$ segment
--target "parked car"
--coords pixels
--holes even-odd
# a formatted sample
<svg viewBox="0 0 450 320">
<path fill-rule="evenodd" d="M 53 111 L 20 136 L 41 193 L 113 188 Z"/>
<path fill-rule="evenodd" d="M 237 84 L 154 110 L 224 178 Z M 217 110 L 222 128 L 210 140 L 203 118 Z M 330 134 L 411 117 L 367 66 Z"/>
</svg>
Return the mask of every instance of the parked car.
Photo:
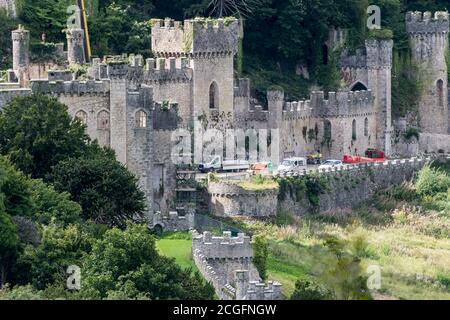
<svg viewBox="0 0 450 320">
<path fill-rule="evenodd" d="M 295 157 L 294 158 L 290 158 L 284 159 L 280 165 L 279 166 L 277 170 L 278 173 L 287 172 L 292 172 L 307 169 L 307 158 Z"/>
<path fill-rule="evenodd" d="M 327 169 L 331 169 L 336 168 L 343 167 L 343 162 L 340 160 L 328 160 L 323 163 L 323 164 L 319 166 L 319 170 Z"/>
</svg>

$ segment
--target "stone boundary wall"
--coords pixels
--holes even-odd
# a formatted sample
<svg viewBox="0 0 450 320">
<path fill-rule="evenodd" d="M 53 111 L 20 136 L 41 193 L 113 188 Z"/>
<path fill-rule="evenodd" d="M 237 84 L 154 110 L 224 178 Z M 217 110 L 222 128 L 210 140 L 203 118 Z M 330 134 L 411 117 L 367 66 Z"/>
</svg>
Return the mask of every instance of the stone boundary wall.
<svg viewBox="0 0 450 320">
<path fill-rule="evenodd" d="M 253 256 L 253 251 L 250 238 L 241 233 L 236 237 L 232 237 L 231 232 L 225 231 L 222 237 L 213 237 L 210 232 L 204 232 L 201 236 L 196 232 L 193 233 L 192 255 L 195 263 L 201 273 L 204 277 L 214 288 L 218 297 L 222 300 L 280 300 L 282 296 L 280 283 L 270 281 L 266 284 L 257 279 L 250 279 L 252 274 L 250 270 L 242 269 L 235 269 L 237 265 L 246 266 L 242 261 L 249 262 L 249 266 L 254 269 L 251 260 Z M 233 281 L 229 281 L 228 273 L 231 271 L 234 276 Z"/>
<path fill-rule="evenodd" d="M 37 80 L 31 80 L 31 88 L 33 92 L 37 92 L 45 94 L 64 95 L 85 95 L 89 94 L 100 95 L 105 95 L 109 94 L 110 90 L 110 80 L 94 81 L 59 81 Z"/>
<path fill-rule="evenodd" d="M 375 112 L 373 107 L 374 97 L 371 90 L 365 91 L 354 91 L 328 92 L 328 99 L 325 99 L 325 95 L 323 91 L 314 91 L 311 93 L 310 100 L 294 102 L 285 102 L 283 110 L 283 120 L 293 120 L 301 118 L 326 117 L 332 117 L 353 116 L 361 114 L 365 114 Z"/>
<path fill-rule="evenodd" d="M 310 100 L 293 101 L 289 102 L 285 101 L 283 103 L 282 121 L 293 121 L 303 119 L 314 119 L 331 118 L 367 116 L 375 113 L 374 102 L 375 97 L 370 89 L 365 91 L 351 91 L 329 92 L 326 100 L 324 91 L 313 91 L 310 96 Z M 245 118 L 246 121 L 268 122 L 270 115 L 269 110 L 264 110 L 261 105 L 251 106 L 248 102 L 248 109 L 240 112 L 239 116 Z M 239 79 L 234 90 L 235 98 L 249 98 L 247 79 Z"/>
<path fill-rule="evenodd" d="M 450 153 L 450 134 L 440 134 L 424 133 L 420 133 L 419 142 L 419 152 L 425 152 L 436 151 L 440 150 L 446 153 Z"/>
<path fill-rule="evenodd" d="M 261 191 L 248 191 L 236 184 L 224 183 L 210 183 L 208 187 L 208 191 L 211 196 L 211 208 L 214 213 L 219 216 L 262 216 L 264 217 L 276 215 L 278 188 Z"/>
<path fill-rule="evenodd" d="M 22 96 L 31 95 L 31 91 L 30 89 L 10 88 L 6 89 L 2 89 L 2 87 L 0 87 L 0 110 L 9 102 L 13 99 L 18 96 Z"/>
<path fill-rule="evenodd" d="M 316 212 L 333 214 L 337 210 L 346 210 L 351 209 L 353 205 L 360 203 L 370 198 L 379 190 L 399 185 L 414 178 L 417 172 L 421 170 L 425 164 L 430 162 L 432 158 L 421 159 L 413 158 L 404 160 L 390 160 L 383 163 L 370 163 L 358 165 L 349 165 L 343 168 L 328 170 L 315 170 L 283 175 L 278 178 L 300 178 L 306 175 L 317 174 L 326 177 L 328 190 L 319 195 L 319 207 L 314 207 L 307 198 L 301 199 L 293 199 L 288 191 L 285 195 L 284 200 L 280 201 L 278 189 L 264 192 L 253 192 L 247 191 L 234 184 L 223 183 L 213 183 L 207 188 L 212 200 L 212 212 L 219 216 L 234 216 L 238 215 L 253 216 L 275 216 L 279 209 L 287 210 L 296 214 L 301 215 Z"/>
<path fill-rule="evenodd" d="M 199 249 L 206 259 L 253 259 L 253 252 L 250 237 L 246 236 L 242 233 L 238 233 L 238 237 L 232 237 L 230 231 L 224 232 L 222 237 L 213 237 L 210 232 L 204 232 L 203 235 L 199 236 L 193 238 L 193 249 Z"/>
<path fill-rule="evenodd" d="M 153 214 L 153 221 L 152 228 L 158 225 L 162 227 L 164 231 L 185 231 L 190 230 L 194 228 L 194 224 L 195 212 L 188 212 L 183 216 L 174 210 L 167 215 L 163 215 L 160 211 Z"/>
</svg>

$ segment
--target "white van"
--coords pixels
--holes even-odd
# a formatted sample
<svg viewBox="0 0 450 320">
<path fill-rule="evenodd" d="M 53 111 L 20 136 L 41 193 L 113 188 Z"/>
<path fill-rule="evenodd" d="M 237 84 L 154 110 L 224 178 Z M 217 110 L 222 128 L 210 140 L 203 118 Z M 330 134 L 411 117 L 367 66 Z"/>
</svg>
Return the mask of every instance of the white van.
<svg viewBox="0 0 450 320">
<path fill-rule="evenodd" d="M 292 158 L 288 158 L 283 160 L 281 164 L 278 167 L 277 171 L 278 173 L 289 172 L 296 172 L 307 169 L 307 160 L 306 158 L 298 157 L 294 157 Z"/>
</svg>

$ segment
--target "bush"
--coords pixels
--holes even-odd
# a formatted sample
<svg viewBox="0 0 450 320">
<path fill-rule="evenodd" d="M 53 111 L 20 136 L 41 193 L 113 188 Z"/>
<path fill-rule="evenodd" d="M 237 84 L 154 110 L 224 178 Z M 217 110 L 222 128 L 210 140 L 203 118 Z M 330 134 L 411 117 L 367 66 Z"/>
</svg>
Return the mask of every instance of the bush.
<svg viewBox="0 0 450 320">
<path fill-rule="evenodd" d="M 409 127 L 404 134 L 404 138 L 409 141 L 410 140 L 413 138 L 416 138 L 416 140 L 419 140 L 420 134 L 418 129 Z"/>
<path fill-rule="evenodd" d="M 416 184 L 416 189 L 418 194 L 423 198 L 437 195 L 439 193 L 447 193 L 450 186 L 450 177 L 444 172 L 438 169 L 434 169 L 429 166 L 425 166 L 420 172 Z"/>
<path fill-rule="evenodd" d="M 258 235 L 253 237 L 253 245 L 254 255 L 253 262 L 255 266 L 259 273 L 260 276 L 264 281 L 267 277 L 267 268 L 268 248 L 268 244 L 267 240 L 264 236 Z"/>
<path fill-rule="evenodd" d="M 329 291 L 321 285 L 310 280 L 306 279 L 300 279 L 295 284 L 295 289 L 290 299 L 293 300 L 325 300 L 330 299 L 331 295 Z"/>
</svg>

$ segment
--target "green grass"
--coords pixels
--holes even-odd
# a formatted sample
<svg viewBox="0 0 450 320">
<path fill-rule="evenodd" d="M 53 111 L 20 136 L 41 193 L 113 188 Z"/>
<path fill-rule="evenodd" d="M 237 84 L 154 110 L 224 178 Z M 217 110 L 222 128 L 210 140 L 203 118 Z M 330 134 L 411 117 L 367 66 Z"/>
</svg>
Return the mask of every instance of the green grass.
<svg viewBox="0 0 450 320">
<path fill-rule="evenodd" d="M 351 242 L 350 248 L 360 259 L 364 270 L 371 265 L 378 265 L 381 270 L 381 289 L 377 292 L 373 292 L 375 297 L 383 299 L 430 300 L 450 300 L 450 236 L 450 212 L 446 210 L 435 212 L 417 202 L 413 204 L 395 198 L 396 208 L 380 212 L 373 206 L 367 205 L 359 208 L 350 215 L 337 215 L 330 219 L 326 219 L 322 216 L 297 217 L 295 223 L 289 226 L 259 221 L 247 221 L 247 228 L 255 234 L 264 234 L 269 238 L 270 246 L 267 266 L 269 279 L 278 281 L 283 284 L 283 292 L 286 297 L 292 295 L 296 280 L 307 277 L 314 278 L 320 282 L 323 269 L 331 255 L 323 246 L 324 235 L 332 235 Z M 391 202 L 392 199 L 384 199 L 393 195 L 380 195 L 377 200 L 384 203 Z"/>
<path fill-rule="evenodd" d="M 157 240 L 156 245 L 158 252 L 163 255 L 170 258 L 174 258 L 179 266 L 183 268 L 191 268 L 194 272 L 198 270 L 193 260 L 191 255 L 192 245 L 192 240 L 184 235 L 186 233 L 175 233 L 163 237 Z"/>
</svg>

